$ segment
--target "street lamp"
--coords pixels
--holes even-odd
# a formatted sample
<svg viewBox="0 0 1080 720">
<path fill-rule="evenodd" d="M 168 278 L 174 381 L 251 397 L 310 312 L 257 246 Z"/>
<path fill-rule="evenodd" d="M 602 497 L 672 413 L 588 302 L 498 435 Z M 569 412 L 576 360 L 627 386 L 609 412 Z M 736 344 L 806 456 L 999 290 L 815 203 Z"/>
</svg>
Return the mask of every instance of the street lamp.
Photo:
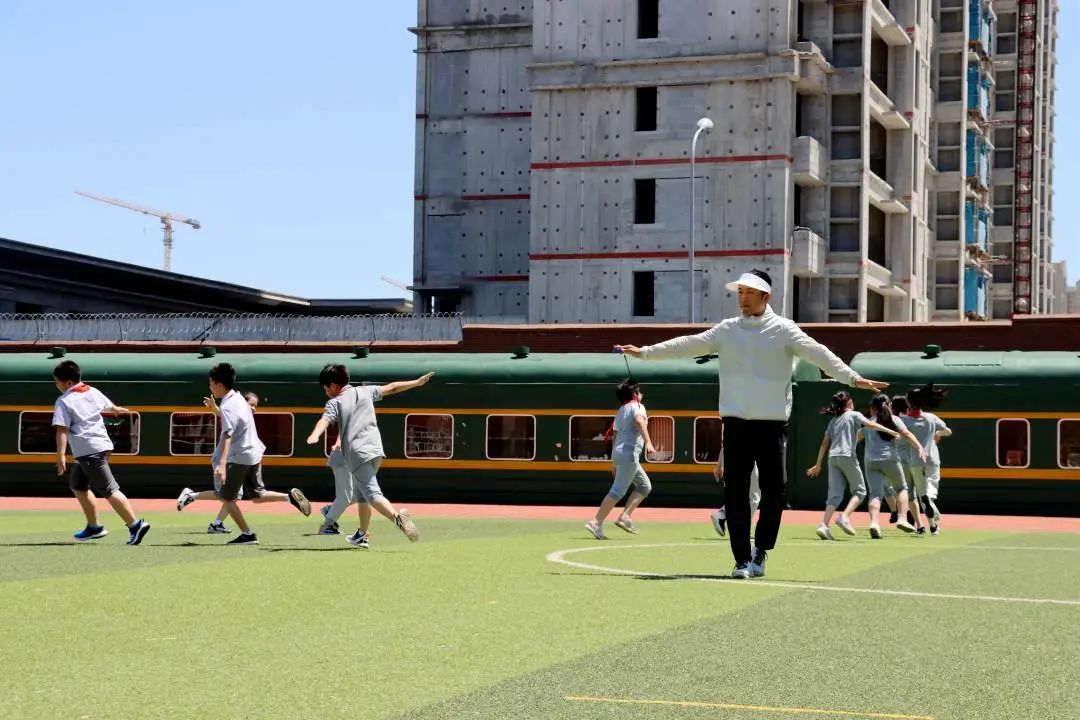
<svg viewBox="0 0 1080 720">
<path fill-rule="evenodd" d="M 791 264 L 793 252 L 793 242 L 795 233 L 802 231 L 813 232 L 808 228 L 803 226 L 795 225 L 787 237 L 785 244 L 784 263 L 784 295 L 782 309 L 782 316 L 790 319 L 794 319 L 792 316 L 793 299 L 792 294 L 792 275 Z"/>
<path fill-rule="evenodd" d="M 697 129 L 692 139 L 690 161 L 690 183 L 691 223 L 689 253 L 689 320 L 691 324 L 695 323 L 696 306 L 694 264 L 695 258 L 696 210 L 695 187 L 695 171 L 696 149 L 699 136 L 703 131 L 710 130 L 714 127 L 713 121 L 706 117 L 697 120 Z"/>
</svg>

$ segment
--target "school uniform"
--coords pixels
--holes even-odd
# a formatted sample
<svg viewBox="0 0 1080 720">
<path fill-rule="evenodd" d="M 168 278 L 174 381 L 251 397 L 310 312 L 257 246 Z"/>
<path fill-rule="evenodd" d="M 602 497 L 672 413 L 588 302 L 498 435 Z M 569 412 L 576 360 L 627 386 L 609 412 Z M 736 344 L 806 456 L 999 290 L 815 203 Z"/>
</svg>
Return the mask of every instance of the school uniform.
<svg viewBox="0 0 1080 720">
<path fill-rule="evenodd" d="M 373 404 L 383 399 L 383 394 L 380 386 L 350 386 L 345 387 L 336 397 L 329 400 L 324 407 L 323 420 L 338 427 L 341 445 L 340 459 L 334 458 L 332 452 L 330 465 L 334 470 L 338 494 L 331 509 L 338 507 L 338 499 L 344 502 L 347 498 L 360 499 L 368 503 L 383 494 L 377 480 L 377 472 L 385 456 Z M 341 506 L 342 513 L 348 503 Z"/>
<path fill-rule="evenodd" d="M 865 426 L 867 419 L 860 413 L 853 410 L 848 410 L 830 419 L 825 433 L 830 442 L 827 462 L 828 472 L 828 491 L 826 504 L 831 507 L 839 507 L 843 500 L 845 486 L 851 494 L 861 500 L 865 498 L 867 493 L 865 480 L 857 459 L 856 448 L 858 431 Z"/>
<path fill-rule="evenodd" d="M 233 389 L 221 399 L 219 411 L 221 430 L 212 459 L 213 467 L 218 467 L 222 459 L 222 452 L 226 436 L 231 439 L 228 456 L 224 458 L 226 463 L 226 474 L 218 492 L 219 497 L 226 501 L 236 501 L 241 494 L 248 499 L 264 496 L 266 492 L 261 473 L 261 461 L 266 448 L 258 437 L 252 410 L 241 393 Z"/>
<path fill-rule="evenodd" d="M 71 490 L 81 492 L 93 491 L 96 496 L 107 499 L 120 489 L 107 462 L 114 445 L 107 432 L 101 412 L 115 406 L 102 392 L 84 383 L 78 383 L 63 392 L 55 402 L 52 423 L 53 427 L 63 427 L 68 429 L 68 443 L 75 462 L 68 468 L 68 482 Z"/>
<path fill-rule="evenodd" d="M 870 500 L 882 500 L 886 494 L 885 489 L 889 484 L 898 493 L 908 489 L 901 461 L 900 448 L 898 444 L 903 441 L 891 436 L 883 438 L 878 430 L 864 429 L 864 461 L 869 489 Z M 905 428 L 904 424 L 897 416 L 891 416 L 892 424 L 895 430 L 902 433 Z M 874 421 L 881 422 L 875 416 Z"/>
<path fill-rule="evenodd" d="M 637 402 L 627 402 L 617 411 L 614 423 L 615 437 L 612 452 L 612 459 L 615 469 L 615 479 L 607 495 L 617 500 L 621 499 L 633 484 L 636 491 L 646 496 L 652 491 L 651 482 L 641 465 L 640 458 L 645 442 L 636 423 L 637 418 L 643 418 L 647 423 L 647 415 L 644 406 Z"/>
<path fill-rule="evenodd" d="M 932 500 L 937 499 L 940 480 L 940 456 L 936 436 L 938 432 L 948 431 L 948 427 L 941 418 L 930 412 L 921 412 L 917 415 L 906 415 L 902 417 L 906 426 L 924 447 L 926 456 L 925 460 L 919 458 L 913 449 L 907 458 L 914 485 L 919 497 L 925 496 Z"/>
</svg>

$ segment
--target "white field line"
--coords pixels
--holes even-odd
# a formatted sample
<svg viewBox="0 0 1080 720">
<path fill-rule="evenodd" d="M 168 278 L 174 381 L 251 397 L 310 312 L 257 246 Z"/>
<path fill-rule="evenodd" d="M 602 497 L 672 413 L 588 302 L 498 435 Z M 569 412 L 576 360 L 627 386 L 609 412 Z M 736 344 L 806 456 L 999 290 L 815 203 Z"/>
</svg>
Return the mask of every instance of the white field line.
<svg viewBox="0 0 1080 720">
<path fill-rule="evenodd" d="M 838 586 L 814 584 L 791 581 L 777 581 L 757 579 L 747 580 L 733 580 L 727 577 L 696 577 L 616 568 L 579 562 L 566 559 L 568 555 L 597 551 L 682 547 L 707 547 L 699 543 L 673 543 L 667 544 L 614 545 L 567 549 L 551 552 L 544 557 L 547 561 L 571 567 L 617 575 L 671 579 L 679 579 L 706 582 L 722 582 L 733 587 L 768 587 L 814 591 L 872 594 L 904 597 L 1043 605 L 1080 606 L 1080 600 L 943 593 Z"/>
</svg>

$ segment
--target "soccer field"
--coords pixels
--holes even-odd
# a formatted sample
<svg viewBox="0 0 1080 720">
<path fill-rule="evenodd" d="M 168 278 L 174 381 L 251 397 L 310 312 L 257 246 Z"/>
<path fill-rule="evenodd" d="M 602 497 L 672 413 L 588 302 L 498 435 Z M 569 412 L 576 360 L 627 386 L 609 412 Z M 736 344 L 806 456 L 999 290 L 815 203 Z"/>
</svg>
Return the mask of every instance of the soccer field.
<svg viewBox="0 0 1080 720">
<path fill-rule="evenodd" d="M 72 501 L 71 511 L 0 511 L 0 658 L 0 718 L 59 718 L 572 718 L 669 720 L 799 718 L 989 719 L 1080 718 L 1080 534 L 949 531 L 939 537 L 846 538 L 830 544 L 816 540 L 811 526 L 788 525 L 761 581 L 724 580 L 731 567 L 729 547 L 707 524 L 639 522 L 642 534 L 594 542 L 578 521 L 426 518 L 416 514 L 424 539 L 412 546 L 389 523 L 377 518 L 372 550 L 351 549 L 343 538 L 313 536 L 316 521 L 293 514 L 250 514 L 262 545 L 222 548 L 225 537 L 203 534 L 209 514 L 150 513 L 154 528 L 141 547 L 128 547 L 116 516 L 102 515 L 114 534 L 92 544 L 75 544 L 70 535 L 82 519 Z"/>
</svg>

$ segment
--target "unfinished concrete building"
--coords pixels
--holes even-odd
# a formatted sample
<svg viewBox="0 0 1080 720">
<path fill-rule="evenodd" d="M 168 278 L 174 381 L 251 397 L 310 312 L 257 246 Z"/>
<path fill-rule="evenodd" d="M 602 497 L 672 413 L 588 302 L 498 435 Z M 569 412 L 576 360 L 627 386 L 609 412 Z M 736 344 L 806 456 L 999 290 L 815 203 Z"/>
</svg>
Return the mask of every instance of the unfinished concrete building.
<svg viewBox="0 0 1080 720">
<path fill-rule="evenodd" d="M 540 322 L 679 322 L 687 320 L 691 283 L 698 301 L 697 321 L 713 321 L 734 313 L 737 303 L 723 285 L 750 267 L 772 273 L 775 308 L 801 321 L 868 322 L 991 317 L 991 300 L 1022 285 L 990 290 L 1021 257 L 1031 257 L 1031 277 L 1049 257 L 1050 174 L 1046 173 L 1029 256 L 1012 250 L 1003 199 L 1010 180 L 996 166 L 1008 157 L 993 144 L 1012 127 L 993 116 L 1004 91 L 993 77 L 1019 58 L 1021 29 L 1013 54 L 998 61 L 994 47 L 1007 25 L 998 25 L 990 0 L 836 0 L 540 0 L 506 3 L 477 0 L 421 0 L 419 16 L 415 289 L 418 307 Z M 1029 0 L 1038 4 L 1038 47 L 1051 46 L 1040 67 L 1051 70 L 1055 0 Z M 1041 131 L 1053 114 L 1051 77 L 1031 121 Z M 691 140 L 703 116 L 716 124 L 701 135 L 691 182 Z M 1035 141 L 1049 152 L 1052 127 Z M 688 262 L 692 238 L 695 254 L 693 280 Z M 1022 202 L 1015 183 L 1009 208 Z"/>
</svg>

